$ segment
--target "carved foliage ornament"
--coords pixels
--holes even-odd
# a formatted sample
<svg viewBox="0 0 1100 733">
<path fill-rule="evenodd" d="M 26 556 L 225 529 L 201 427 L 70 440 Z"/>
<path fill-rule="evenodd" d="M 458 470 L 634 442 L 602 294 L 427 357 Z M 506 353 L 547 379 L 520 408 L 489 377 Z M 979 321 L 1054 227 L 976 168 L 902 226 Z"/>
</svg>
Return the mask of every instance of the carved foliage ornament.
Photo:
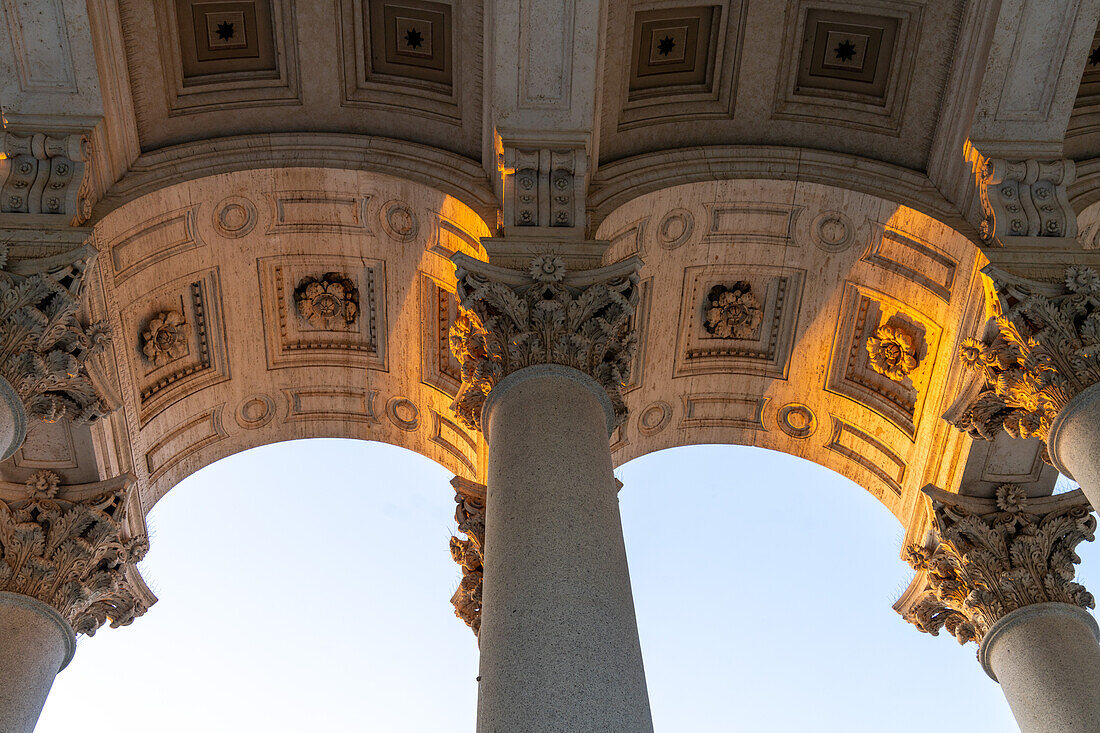
<svg viewBox="0 0 1100 733">
<path fill-rule="evenodd" d="M 456 614 L 478 635 L 480 630 L 482 597 L 483 563 L 483 551 L 485 531 L 485 498 L 483 492 L 472 491 L 463 483 L 452 482 L 456 488 L 455 500 L 457 504 L 455 517 L 458 531 L 466 535 L 466 539 L 451 537 L 450 549 L 453 560 L 462 568 L 463 578 L 451 599 Z"/>
<path fill-rule="evenodd" d="M 707 305 L 705 311 L 704 329 L 709 333 L 719 338 L 734 339 L 745 339 L 754 338 L 763 318 L 763 311 L 758 300 L 751 292 L 751 285 L 746 282 L 738 282 L 730 286 L 719 285 L 712 287 L 707 296 Z"/>
<path fill-rule="evenodd" d="M 569 274 L 560 258 L 547 255 L 534 258 L 527 273 L 487 265 L 463 255 L 456 255 L 457 296 L 462 311 L 450 330 L 450 348 L 462 366 L 462 385 L 453 407 L 463 424 L 472 429 L 480 429 L 480 411 L 492 387 L 507 375 L 525 367 L 540 364 L 558 364 L 573 367 L 589 375 L 605 388 L 621 424 L 627 415 L 620 390 L 628 380 L 637 337 L 629 326 L 638 298 L 637 259 L 597 270 Z"/>
<path fill-rule="evenodd" d="M 144 354 L 150 362 L 157 366 L 168 363 L 187 354 L 191 327 L 180 312 L 172 310 L 158 313 L 151 318 L 142 337 Z"/>
<path fill-rule="evenodd" d="M 305 319 L 315 328 L 325 330 L 335 330 L 347 328 L 355 322 L 359 313 L 359 290 L 350 279 L 340 273 L 329 272 L 323 274 L 320 278 L 306 277 L 298 285 L 294 293 L 295 302 L 300 316 Z"/>
<path fill-rule="evenodd" d="M 871 367 L 877 372 L 896 382 L 902 382 L 916 367 L 919 361 L 916 354 L 916 340 L 913 334 L 900 327 L 889 325 L 882 325 L 867 340 L 866 345 L 870 360 Z"/>
<path fill-rule="evenodd" d="M 986 341 L 965 339 L 957 355 L 965 367 L 981 374 L 988 386 L 969 407 L 955 426 L 976 436 L 990 438 L 1001 428 L 1016 438 L 1039 437 L 1045 441 L 1052 421 L 1072 398 L 1089 386 L 1100 380 L 1100 277 L 1089 267 L 1073 266 L 1065 270 L 1065 287 L 1050 287 L 1016 278 L 991 268 L 984 270 L 1010 305 L 1006 313 L 996 319 L 997 334 Z"/>
<path fill-rule="evenodd" d="M 20 397 L 29 415 L 50 422 L 65 418 L 79 422 L 89 422 L 109 412 L 86 375 L 86 360 L 104 347 L 108 339 L 105 324 L 82 325 L 75 316 L 80 306 L 72 292 L 47 274 L 23 276 L 0 271 L 0 375 L 9 382 Z"/>
<path fill-rule="evenodd" d="M 127 538 L 125 530 L 126 490 L 122 489 L 75 501 L 57 498 L 59 480 L 56 474 L 41 470 L 27 481 L 28 496 L 20 500 L 0 504 L 0 589 L 33 597 L 53 607 L 67 619 L 77 633 L 92 635 L 109 619 L 112 627 L 127 625 L 148 609 L 147 595 L 131 584 L 130 574 L 149 549 L 146 536 Z"/>
<path fill-rule="evenodd" d="M 1093 540 L 1097 524 L 1081 491 L 1038 500 L 1029 500 L 1022 486 L 1007 484 L 997 488 L 996 500 L 963 497 L 933 489 L 925 490 L 933 498 L 935 548 L 912 545 L 907 549 L 908 562 L 925 576 L 925 586 L 918 600 L 904 614 L 904 618 L 922 631 L 935 635 L 944 627 L 962 643 L 979 641 L 995 622 L 1012 611 L 1034 603 L 1056 602 L 1094 608 L 1094 597 L 1074 580 L 1074 566 L 1081 561 L 1074 551 L 1079 542 Z M 1032 508 L 1032 502 L 1043 503 L 1046 508 Z"/>
</svg>

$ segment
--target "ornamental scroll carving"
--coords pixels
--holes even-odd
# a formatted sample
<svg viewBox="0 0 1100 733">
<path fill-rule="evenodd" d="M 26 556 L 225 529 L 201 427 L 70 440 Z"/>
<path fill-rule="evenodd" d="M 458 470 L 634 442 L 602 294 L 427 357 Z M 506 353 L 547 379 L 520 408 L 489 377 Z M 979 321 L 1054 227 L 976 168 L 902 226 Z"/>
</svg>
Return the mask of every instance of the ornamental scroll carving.
<svg viewBox="0 0 1100 733">
<path fill-rule="evenodd" d="M 492 387 L 504 377 L 524 367 L 541 364 L 557 364 L 573 367 L 591 376 L 607 391 L 620 425 L 627 415 L 621 392 L 628 380 L 637 337 L 630 325 L 638 299 L 637 257 L 608 267 L 569 274 L 560 257 L 544 255 L 534 258 L 528 272 L 495 267 L 458 253 L 453 259 L 456 263 L 457 295 L 461 311 L 450 331 L 450 346 L 462 369 L 462 385 L 452 407 L 466 427 L 480 431 L 481 409 Z"/>
<path fill-rule="evenodd" d="M 8 269 L 0 270 L 0 376 L 8 382 L 19 396 L 29 416 L 52 422 L 65 418 L 78 422 L 91 422 L 109 411 L 86 374 L 87 359 L 105 347 L 108 340 L 106 325 L 102 323 L 85 325 L 76 318 L 80 305 L 76 297 L 80 284 L 79 279 L 90 256 L 80 249 L 74 256 L 80 261 L 71 267 L 54 267 L 59 277 L 49 274 L 17 274 Z M 32 260 L 16 263 L 21 273 L 36 266 Z M 0 249 L 0 267 L 6 266 L 7 252 Z M 71 281 L 67 287 L 60 280 Z"/>
<path fill-rule="evenodd" d="M 984 242 L 1000 247 L 999 239 L 1010 237 L 1074 237 L 1077 233 L 1076 215 L 1069 202 L 1066 188 L 1075 181 L 1075 166 L 1072 160 L 1062 159 L 1045 161 L 1033 160 L 1010 161 L 983 157 L 971 148 L 970 154 L 975 173 L 983 213 L 980 234 Z"/>
<path fill-rule="evenodd" d="M 87 166 L 92 159 L 92 148 L 88 136 L 83 133 L 51 135 L 42 132 L 21 134 L 0 129 L 0 188 L 0 213 L 65 214 L 71 216 L 71 225 L 78 226 L 89 218 L 93 204 L 89 176 L 85 175 Z"/>
<path fill-rule="evenodd" d="M 53 607 L 67 619 L 77 634 L 93 635 L 108 619 L 113 628 L 129 624 L 155 601 L 137 574 L 136 565 L 148 551 L 148 541 L 144 533 L 132 537 L 128 530 L 129 487 L 124 487 L 81 499 L 59 498 L 59 477 L 48 471 L 41 471 L 29 477 L 26 498 L 0 503 L 0 590 L 31 596 Z"/>
<path fill-rule="evenodd" d="M 458 531 L 466 535 L 465 539 L 453 536 L 450 542 L 450 549 L 453 560 L 462 568 L 463 577 L 451 600 L 457 617 L 461 619 L 478 635 L 480 630 L 482 598 L 483 564 L 483 551 L 485 532 L 485 486 L 457 477 L 451 482 L 456 491 L 455 500 L 457 504 L 455 517 Z"/>
<path fill-rule="evenodd" d="M 966 339 L 959 348 L 958 356 L 964 366 L 982 375 L 987 386 L 970 405 L 955 426 L 975 437 L 991 438 L 1001 428 L 1016 438 L 1038 437 L 1045 441 L 1052 421 L 1073 397 L 1100 379 L 1100 276 L 1089 267 L 1071 266 L 1065 272 L 1064 284 L 1052 285 L 1028 281 L 988 267 L 983 270 L 991 279 L 1008 306 L 1004 314 L 996 319 L 996 335 L 984 340 Z"/>
<path fill-rule="evenodd" d="M 932 501 L 934 516 L 934 542 L 929 546 L 911 545 L 906 552 L 909 563 L 918 571 L 919 595 L 901 615 L 921 631 L 935 635 L 944 627 L 961 643 L 979 642 L 995 622 L 1012 611 L 1035 603 L 1058 602 L 1093 609 L 1094 596 L 1073 580 L 1078 557 L 1074 551 L 1079 542 L 1093 540 L 1097 519 L 1090 514 L 1089 504 L 1080 490 L 1050 497 L 1028 498 L 1022 486 L 1007 484 L 997 488 L 996 499 L 961 496 L 929 487 L 924 490 Z"/>
</svg>

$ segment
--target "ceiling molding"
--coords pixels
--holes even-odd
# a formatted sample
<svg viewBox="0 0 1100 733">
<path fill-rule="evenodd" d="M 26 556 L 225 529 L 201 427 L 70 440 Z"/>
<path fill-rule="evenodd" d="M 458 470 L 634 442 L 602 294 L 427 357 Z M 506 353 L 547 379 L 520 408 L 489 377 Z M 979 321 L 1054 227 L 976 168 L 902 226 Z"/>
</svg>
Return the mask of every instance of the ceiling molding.
<svg viewBox="0 0 1100 733">
<path fill-rule="evenodd" d="M 641 195 L 681 184 L 726 179 L 796 180 L 816 183 L 873 195 L 913 208 L 950 226 L 977 242 L 977 234 L 951 202 L 946 199 L 925 175 L 905 168 L 848 154 L 794 147 L 766 146 L 713 146 L 683 148 L 644 154 L 601 165 L 590 187 L 588 201 L 590 228 L 594 230 L 616 208 Z"/>
<path fill-rule="evenodd" d="M 490 225 L 495 225 L 498 205 L 480 163 L 446 151 L 419 144 L 380 137 L 327 133 L 274 133 L 217 138 L 167 147 L 141 155 L 121 179 L 113 186 L 95 208 L 92 219 L 96 221 L 129 201 L 157 190 L 190 180 L 236 171 L 278 168 L 321 168 L 370 171 L 422 183 L 454 197 L 473 209 Z"/>
</svg>

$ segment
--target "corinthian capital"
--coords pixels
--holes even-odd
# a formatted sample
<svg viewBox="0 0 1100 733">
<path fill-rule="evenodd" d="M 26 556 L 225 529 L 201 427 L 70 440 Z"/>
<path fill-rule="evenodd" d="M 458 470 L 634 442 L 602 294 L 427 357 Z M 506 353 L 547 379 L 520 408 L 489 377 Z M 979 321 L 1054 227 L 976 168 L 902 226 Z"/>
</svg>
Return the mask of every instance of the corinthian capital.
<svg viewBox="0 0 1100 733">
<path fill-rule="evenodd" d="M 129 481 L 103 482 L 102 491 L 82 498 L 60 498 L 58 475 L 42 470 L 29 478 L 25 497 L 0 503 L 0 590 L 27 595 L 48 604 L 65 617 L 76 632 L 92 635 L 109 619 L 112 627 L 125 626 L 144 613 L 155 600 L 139 576 L 135 564 L 143 558 L 149 546 L 139 518 Z"/>
<path fill-rule="evenodd" d="M 1089 267 L 1073 266 L 1066 269 L 1063 283 L 1051 284 L 1034 282 L 1013 276 L 989 266 L 983 270 L 992 280 L 1006 307 L 1004 314 L 996 319 L 996 334 L 984 340 L 966 339 L 958 350 L 963 366 L 982 374 L 987 386 L 955 425 L 977 437 L 989 437 L 1002 427 L 1012 436 L 1021 438 L 1038 437 L 1045 441 L 1053 420 L 1072 398 L 1100 380 L 1100 276 Z"/>
<path fill-rule="evenodd" d="M 450 331 L 451 350 L 462 365 L 462 386 L 452 407 L 466 426 L 480 430 L 481 409 L 490 391 L 502 378 L 525 367 L 542 364 L 557 364 L 572 367 L 593 377 L 606 390 L 620 423 L 627 415 L 620 390 L 627 380 L 637 338 L 630 325 L 638 298 L 637 257 L 602 268 L 568 273 L 562 259 L 552 255 L 535 256 L 527 272 L 492 266 L 459 253 L 452 258 L 456 264 L 457 290 L 461 313 Z"/>
<path fill-rule="evenodd" d="M 986 157 L 971 147 L 967 153 L 973 167 L 983 216 L 980 228 L 982 239 L 990 245 L 1002 246 L 1005 238 L 1020 237 L 1074 237 L 1077 233 L 1076 215 L 1069 202 L 1066 188 L 1075 181 L 1075 167 L 1073 161 L 1065 159 L 1047 160 L 1010 160 Z"/>
<path fill-rule="evenodd" d="M 1079 490 L 1050 497 L 1028 498 L 1022 486 L 1007 484 L 998 488 L 995 499 L 963 496 L 928 487 L 924 491 L 932 500 L 934 523 L 932 540 L 927 544 L 907 547 L 908 562 L 919 572 L 903 603 L 896 607 L 905 619 L 922 631 L 936 636 L 944 626 L 962 643 L 980 640 L 995 622 L 1012 611 L 1035 603 L 1056 602 L 1087 608 L 1095 607 L 1093 596 L 1073 580 L 1079 558 L 1074 551 L 1079 542 L 1093 540 L 1097 521 L 1090 513 L 1088 501 Z"/>
</svg>

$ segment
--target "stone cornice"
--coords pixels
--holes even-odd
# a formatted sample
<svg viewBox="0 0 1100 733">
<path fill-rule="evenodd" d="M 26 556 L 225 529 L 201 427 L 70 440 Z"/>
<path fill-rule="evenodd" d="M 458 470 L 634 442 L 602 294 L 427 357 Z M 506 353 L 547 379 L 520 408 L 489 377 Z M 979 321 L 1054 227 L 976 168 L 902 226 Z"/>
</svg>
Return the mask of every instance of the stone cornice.
<svg viewBox="0 0 1100 733">
<path fill-rule="evenodd" d="M 450 333 L 451 350 L 462 365 L 462 386 L 452 406 L 465 426 L 481 430 L 481 412 L 490 390 L 508 375 L 531 365 L 555 364 L 573 368 L 595 379 L 608 395 L 619 423 L 627 416 L 620 389 L 627 382 L 636 339 L 630 323 L 638 300 L 637 271 L 642 262 L 635 256 L 609 267 L 568 273 L 562 258 L 551 254 L 535 257 L 528 272 L 497 267 L 456 253 L 456 295 L 462 310 Z"/>
<path fill-rule="evenodd" d="M 98 494 L 60 487 L 58 476 L 46 470 L 31 475 L 21 497 L 0 499 L 0 590 L 30 596 L 56 609 L 78 633 L 93 635 L 108 619 L 113 627 L 129 624 L 156 600 L 139 576 L 136 566 L 148 550 L 148 541 L 140 521 L 132 477 L 100 484 Z"/>
<path fill-rule="evenodd" d="M 1001 299 L 1004 314 L 995 319 L 996 332 L 983 340 L 967 339 L 960 346 L 959 357 L 965 367 L 977 372 L 984 378 L 986 386 L 955 424 L 975 437 L 989 437 L 1002 427 L 1013 437 L 1047 439 L 1052 421 L 1073 397 L 1100 380 L 1100 274 L 1086 266 L 1072 266 L 1066 269 L 1063 283 L 1055 284 L 1030 281 L 988 266 L 983 271 L 992 281 Z"/>
<path fill-rule="evenodd" d="M 477 212 L 486 222 L 495 223 L 498 204 L 483 168 L 476 162 L 450 152 L 424 145 L 386 138 L 347 134 L 304 133 L 269 133 L 216 138 L 180 144 L 145 153 L 134 162 L 127 173 L 112 187 L 94 209 L 93 217 L 96 221 L 131 200 L 175 184 L 210 176 L 238 171 L 277 168 L 316 168 L 369 171 L 418 182 L 455 197 Z"/>
<path fill-rule="evenodd" d="M 1007 483 L 998 488 L 995 499 L 963 496 L 927 486 L 924 491 L 932 501 L 933 527 L 928 543 L 910 545 L 906 551 L 907 559 L 918 573 L 905 597 L 894 608 L 921 631 L 935 635 L 944 627 L 962 643 L 980 640 L 994 623 L 1014 610 L 1038 603 L 1058 602 L 1092 609 L 1094 597 L 1074 581 L 1074 565 L 1080 561 L 1074 550 L 1080 542 L 1093 539 L 1097 520 L 1090 513 L 1088 501 L 1079 490 L 1049 497 L 1028 498 L 1022 487 Z"/>
</svg>

